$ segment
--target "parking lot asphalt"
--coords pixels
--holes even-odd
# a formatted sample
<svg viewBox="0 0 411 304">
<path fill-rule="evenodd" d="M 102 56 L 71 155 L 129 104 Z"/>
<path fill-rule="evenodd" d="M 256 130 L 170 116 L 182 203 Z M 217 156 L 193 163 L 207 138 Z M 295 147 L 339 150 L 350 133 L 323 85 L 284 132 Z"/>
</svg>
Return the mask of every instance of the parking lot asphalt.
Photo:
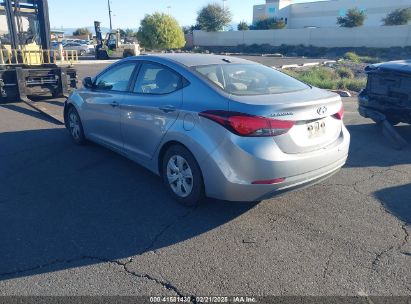
<svg viewBox="0 0 411 304">
<path fill-rule="evenodd" d="M 384 137 L 376 124 L 358 116 L 355 99 L 345 99 L 345 121 L 353 138 L 348 163 L 338 174 L 321 184 L 258 203 L 233 203 L 210 200 L 195 208 L 185 208 L 171 200 L 158 177 L 130 161 L 106 149 L 91 143 L 80 147 L 74 146 L 64 128 L 21 103 L 0 105 L 0 295 L 253 295 L 411 295 L 411 246 L 409 236 L 411 227 L 411 147 L 396 151 Z M 93 75 L 103 68 L 103 64 L 91 65 L 78 65 L 80 76 Z M 411 126 L 401 125 L 395 128 L 411 143 Z"/>
</svg>

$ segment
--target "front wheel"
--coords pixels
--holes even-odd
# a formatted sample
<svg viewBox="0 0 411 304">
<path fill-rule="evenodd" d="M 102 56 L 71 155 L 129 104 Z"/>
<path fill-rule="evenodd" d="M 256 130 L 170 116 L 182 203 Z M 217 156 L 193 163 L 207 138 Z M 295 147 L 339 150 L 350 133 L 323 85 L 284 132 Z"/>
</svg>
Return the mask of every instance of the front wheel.
<svg viewBox="0 0 411 304">
<path fill-rule="evenodd" d="M 85 137 L 80 117 L 76 109 L 72 106 L 71 106 L 67 114 L 67 120 L 66 125 L 72 139 L 76 144 L 80 145 L 84 144 L 86 140 Z"/>
<path fill-rule="evenodd" d="M 165 154 L 163 159 L 162 170 L 162 174 L 163 182 L 173 198 L 181 204 L 185 206 L 195 206 L 200 203 L 204 196 L 204 185 L 201 171 L 199 166 L 193 155 L 188 150 L 181 146 L 176 145 L 169 148 Z"/>
</svg>

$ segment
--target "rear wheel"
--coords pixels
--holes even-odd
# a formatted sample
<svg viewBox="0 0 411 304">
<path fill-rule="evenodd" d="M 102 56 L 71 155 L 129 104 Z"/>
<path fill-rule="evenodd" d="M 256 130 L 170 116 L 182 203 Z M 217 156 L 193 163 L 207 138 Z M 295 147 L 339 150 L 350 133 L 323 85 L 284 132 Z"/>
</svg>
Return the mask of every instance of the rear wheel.
<svg viewBox="0 0 411 304">
<path fill-rule="evenodd" d="M 192 154 L 188 150 L 181 146 L 175 145 L 168 149 L 164 156 L 162 166 L 162 172 L 163 182 L 173 198 L 181 204 L 185 206 L 195 206 L 200 203 L 204 196 L 204 185 L 201 171 L 197 162 Z"/>
<path fill-rule="evenodd" d="M 85 138 L 83 129 L 80 117 L 76 109 L 72 106 L 71 106 L 67 114 L 67 121 L 66 125 L 71 137 L 76 144 L 80 145 L 84 144 L 86 140 Z"/>
<path fill-rule="evenodd" d="M 126 58 L 134 56 L 133 52 L 131 51 L 124 51 L 123 56 L 123 58 Z"/>
</svg>

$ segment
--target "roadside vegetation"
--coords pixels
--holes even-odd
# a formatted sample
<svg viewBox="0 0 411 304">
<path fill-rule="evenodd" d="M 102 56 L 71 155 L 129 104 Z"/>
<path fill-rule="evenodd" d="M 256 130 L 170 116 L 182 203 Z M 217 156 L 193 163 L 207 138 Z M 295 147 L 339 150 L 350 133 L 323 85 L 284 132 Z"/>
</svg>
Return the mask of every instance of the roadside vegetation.
<svg viewBox="0 0 411 304">
<path fill-rule="evenodd" d="M 325 66 L 306 68 L 287 70 L 282 70 L 287 74 L 306 83 L 319 88 L 331 90 L 346 90 L 354 92 L 360 92 L 366 85 L 366 76 L 360 69 L 354 70 L 349 67 L 349 64 L 343 62 L 332 66 Z"/>
</svg>

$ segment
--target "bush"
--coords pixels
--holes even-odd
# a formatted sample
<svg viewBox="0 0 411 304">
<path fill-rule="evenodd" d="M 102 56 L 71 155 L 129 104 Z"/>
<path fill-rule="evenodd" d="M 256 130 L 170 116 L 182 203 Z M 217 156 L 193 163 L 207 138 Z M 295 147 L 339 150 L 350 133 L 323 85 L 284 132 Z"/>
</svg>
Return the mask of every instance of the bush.
<svg viewBox="0 0 411 304">
<path fill-rule="evenodd" d="M 367 63 L 370 64 L 380 63 L 382 61 L 379 58 L 367 56 L 361 56 L 360 58 L 361 62 Z"/>
<path fill-rule="evenodd" d="M 411 8 L 405 8 L 403 9 L 397 9 L 389 13 L 386 18 L 383 19 L 384 25 L 389 26 L 400 25 L 404 25 L 408 24 L 409 21 L 411 21 Z"/>
<path fill-rule="evenodd" d="M 284 21 L 277 18 L 265 18 L 257 21 L 251 28 L 253 30 L 262 30 L 277 29 L 281 29 L 285 28 L 286 25 Z"/>
<path fill-rule="evenodd" d="M 153 49 L 176 49 L 184 47 L 186 42 L 185 41 L 184 34 L 176 19 L 175 19 L 169 15 L 161 13 L 155 13 L 152 15 L 146 15 L 144 19 L 141 21 L 141 25 L 137 34 L 138 39 L 142 46 L 146 48 Z"/>
<path fill-rule="evenodd" d="M 361 61 L 361 59 L 356 53 L 352 52 L 348 52 L 344 54 L 344 59 L 350 60 L 356 63 L 360 63 Z"/>
<path fill-rule="evenodd" d="M 350 28 L 363 26 L 365 20 L 367 16 L 366 17 L 365 11 L 361 10 L 357 8 L 353 8 L 349 10 L 348 10 L 347 14 L 343 17 L 338 17 L 337 20 L 337 24 L 341 27 L 345 27 Z"/>
<path fill-rule="evenodd" d="M 367 78 L 358 78 L 356 79 L 342 79 L 337 82 L 337 89 L 348 90 L 356 92 L 359 92 L 366 87 L 367 80 L 365 79 Z"/>
<path fill-rule="evenodd" d="M 336 72 L 340 78 L 347 79 L 353 79 L 355 76 L 351 69 L 344 67 L 340 67 L 336 69 Z"/>
<path fill-rule="evenodd" d="M 243 21 L 239 23 L 237 27 L 238 31 L 244 31 L 249 30 L 249 28 L 248 24 L 244 21 Z"/>
</svg>

